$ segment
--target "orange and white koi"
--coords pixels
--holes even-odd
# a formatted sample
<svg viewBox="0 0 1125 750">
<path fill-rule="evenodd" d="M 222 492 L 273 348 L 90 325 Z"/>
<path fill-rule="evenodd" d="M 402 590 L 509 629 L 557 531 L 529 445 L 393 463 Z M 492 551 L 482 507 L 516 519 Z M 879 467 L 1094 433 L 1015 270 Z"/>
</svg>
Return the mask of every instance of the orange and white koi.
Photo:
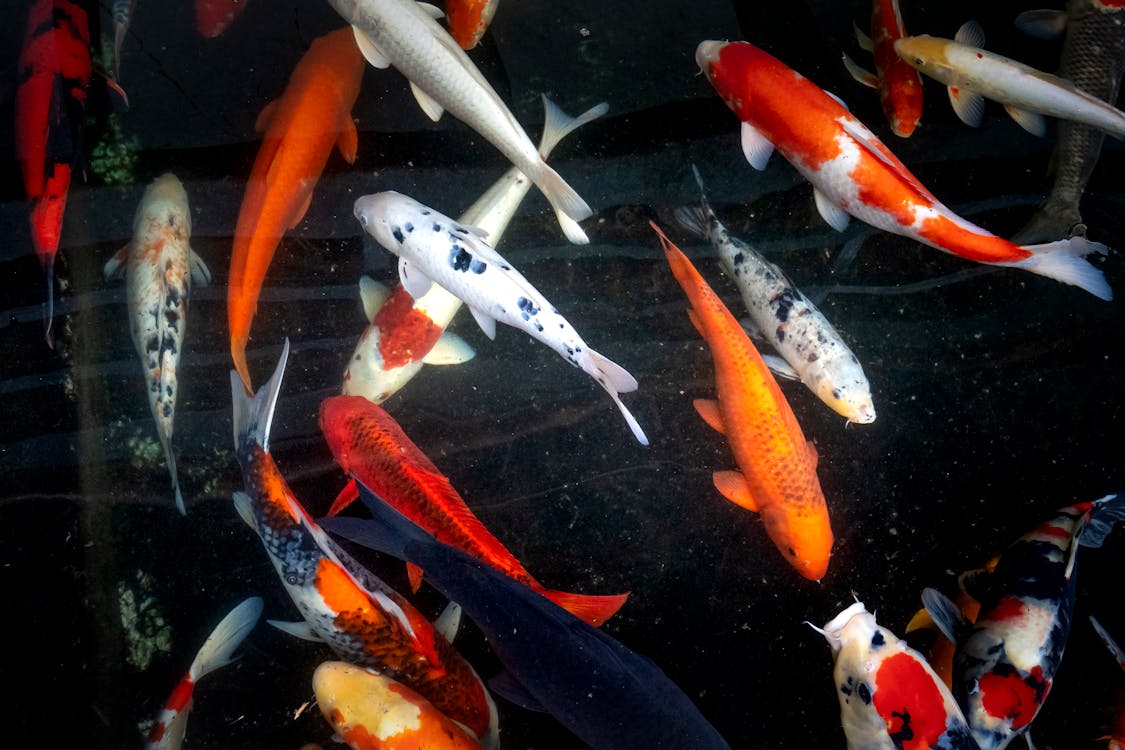
<svg viewBox="0 0 1125 750">
<path fill-rule="evenodd" d="M 872 53 L 875 64 L 875 74 L 860 67 L 845 53 L 843 57 L 845 66 L 854 79 L 865 85 L 878 90 L 883 111 L 894 133 L 901 137 L 909 137 L 920 123 L 923 106 L 923 88 L 919 73 L 895 52 L 895 42 L 906 36 L 898 0 L 873 0 L 869 37 L 856 27 L 855 32 L 861 47 Z"/>
<path fill-rule="evenodd" d="M 193 284 L 204 285 L 210 281 L 211 272 L 190 246 L 191 216 L 187 196 L 181 182 L 170 172 L 156 179 L 146 190 L 135 215 L 133 240 L 105 264 L 105 278 L 126 277 L 126 291 L 132 340 L 144 367 L 149 402 L 171 477 L 177 507 L 182 514 L 186 512 L 177 476 L 177 465 L 171 443 L 174 428 L 175 406 L 178 389 L 177 368 L 186 329 L 188 305 Z"/>
<path fill-rule="evenodd" d="M 423 697 L 408 687 L 373 670 L 338 661 L 321 663 L 313 674 L 313 688 L 319 708 L 339 738 L 353 750 L 405 750 L 409 748 L 433 750 L 480 750 L 481 746 L 462 725 L 448 718 Z"/>
<path fill-rule="evenodd" d="M 266 132 L 246 188 L 235 231 L 229 278 L 228 305 L 232 360 L 248 394 L 252 383 L 244 354 L 264 277 L 283 234 L 301 222 L 312 200 L 313 191 L 335 145 L 349 164 L 354 162 L 357 149 L 357 130 L 350 114 L 360 88 L 364 65 L 349 28 L 328 33 L 314 40 L 297 65 L 282 96 L 262 109 L 255 128 Z"/>
<path fill-rule="evenodd" d="M 833 674 L 841 711 L 841 719 L 849 750 L 978 750 L 964 717 L 950 692 L 920 654 L 889 630 L 880 625 L 858 600 L 820 628 L 815 628 L 830 644 L 835 664 Z"/>
<path fill-rule="evenodd" d="M 436 284 L 416 300 L 399 284 L 390 291 L 365 276 L 360 283 L 361 298 L 369 326 L 362 335 L 344 373 L 343 394 L 363 396 L 377 404 L 382 403 L 407 383 L 425 364 L 438 365 L 463 363 L 476 354 L 467 343 L 446 328 L 462 305 L 461 300 Z M 460 223 L 477 227 L 486 233 L 493 246 L 497 245 L 523 199 L 529 191 L 531 183 L 516 167 L 512 167 L 459 218 Z M 602 103 L 573 119 L 544 96 L 545 122 L 538 152 L 545 158 L 564 137 L 580 126 L 604 114 L 608 107 Z"/>
<path fill-rule="evenodd" d="M 24 45 L 19 58 L 19 83 L 15 99 L 15 142 L 26 194 L 31 203 L 30 226 L 33 245 L 46 277 L 45 337 L 49 346 L 53 346 L 51 335 L 54 293 L 53 268 L 60 242 L 63 220 L 74 164 L 80 156 L 87 92 L 92 73 L 87 12 L 74 0 L 37 0 L 29 5 Z"/>
<path fill-rule="evenodd" d="M 736 319 L 686 257 L 652 222 L 673 273 L 690 301 L 689 317 L 709 346 L 714 364 L 718 400 L 695 399 L 694 407 L 707 424 L 727 437 L 739 470 L 714 472 L 713 481 L 720 493 L 730 501 L 750 511 L 760 513 L 768 535 L 788 563 L 809 580 L 820 580 L 827 570 L 833 539 L 826 503 L 816 474 L 817 452 L 811 442 L 807 441 L 788 403 L 763 360 Z"/>
<path fill-rule="evenodd" d="M 251 597 L 243 601 L 223 618 L 203 644 L 186 673 L 177 684 L 153 726 L 146 744 L 146 750 L 177 750 L 181 747 L 186 731 L 187 720 L 192 707 L 195 687 L 202 677 L 231 663 L 233 654 L 257 624 L 263 608 L 263 600 L 258 597 Z"/>
<path fill-rule="evenodd" d="M 464 50 L 471 50 L 477 45 L 490 24 L 498 6 L 499 0 L 446 0 L 445 7 L 448 27 L 451 35 Z"/>
<path fill-rule="evenodd" d="M 345 553 L 315 522 L 290 489 L 269 452 L 269 433 L 289 348 L 287 339 L 276 372 L 253 398 L 246 396 L 238 374 L 231 372 L 234 438 L 246 492 L 234 494 L 235 507 L 242 519 L 257 532 L 289 596 L 300 612 L 304 622 L 296 624 L 271 623 L 295 636 L 327 643 L 340 658 L 363 666 L 375 668 L 420 693 L 446 715 L 466 726 L 485 747 L 495 747 L 498 735 L 496 708 L 478 675 L 443 636 L 414 606 Z"/>
<path fill-rule="evenodd" d="M 1018 268 L 1082 288 L 1101 299 L 1110 300 L 1113 294 L 1102 272 L 1083 259 L 1087 254 L 1108 252 L 1104 245 L 1078 237 L 1041 245 L 1018 246 L 966 221 L 939 202 L 875 135 L 833 97 L 767 53 L 745 42 L 703 41 L 696 50 L 696 61 L 720 95 L 742 122 L 742 150 L 753 167 L 763 170 L 775 147 L 813 186 L 816 205 L 822 217 L 834 228 L 842 232 L 852 216 L 885 231 L 904 236 L 973 262 Z"/>
</svg>

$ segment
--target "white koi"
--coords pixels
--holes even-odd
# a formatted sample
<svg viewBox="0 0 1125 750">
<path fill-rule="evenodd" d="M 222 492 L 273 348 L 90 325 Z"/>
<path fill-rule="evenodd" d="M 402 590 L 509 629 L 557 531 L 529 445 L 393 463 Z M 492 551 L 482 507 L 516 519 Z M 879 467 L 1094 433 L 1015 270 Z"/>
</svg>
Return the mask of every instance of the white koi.
<svg viewBox="0 0 1125 750">
<path fill-rule="evenodd" d="M 436 283 L 462 300 L 486 335 L 494 340 L 496 320 L 520 329 L 549 346 L 573 365 L 593 377 L 614 400 L 637 440 L 647 446 L 647 438 L 617 394 L 637 390 L 637 381 L 625 369 L 588 347 L 573 327 L 538 290 L 487 243 L 480 228 L 463 225 L 407 196 L 391 191 L 359 197 L 353 212 L 365 229 L 383 246 L 399 257 L 400 282 L 413 298 L 419 299 Z"/>
<path fill-rule="evenodd" d="M 592 215 L 591 209 L 572 187 L 546 163 L 513 114 L 459 45 L 435 19 L 445 15 L 433 5 L 406 0 L 329 0 L 337 12 L 353 27 L 358 45 L 369 63 L 380 69 L 393 66 L 408 79 L 414 96 L 425 113 L 435 122 L 447 110 L 490 142 L 538 187 L 550 203 L 567 238 L 579 245 L 586 239 L 576 223 Z"/>
<path fill-rule="evenodd" d="M 188 305 L 192 284 L 206 285 L 212 276 L 204 262 L 190 248 L 191 220 L 187 196 L 182 184 L 174 175 L 168 173 L 158 178 L 146 189 L 134 219 L 133 239 L 104 265 L 106 279 L 124 276 L 133 343 L 144 367 L 149 402 L 171 477 L 177 507 L 182 515 L 186 512 L 178 480 L 175 456 L 171 445 L 178 383 L 176 371 L 184 337 Z"/>
</svg>

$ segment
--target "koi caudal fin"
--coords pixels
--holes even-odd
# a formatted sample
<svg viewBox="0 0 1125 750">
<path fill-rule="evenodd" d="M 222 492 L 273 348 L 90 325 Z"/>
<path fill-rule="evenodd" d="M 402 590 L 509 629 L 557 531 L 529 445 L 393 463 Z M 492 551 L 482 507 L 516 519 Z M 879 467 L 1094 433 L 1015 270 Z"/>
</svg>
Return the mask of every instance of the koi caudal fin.
<svg viewBox="0 0 1125 750">
<path fill-rule="evenodd" d="M 1079 287 L 1099 298 L 1108 301 L 1113 299 L 1113 293 L 1101 270 L 1090 264 L 1084 257 L 1092 253 L 1107 254 L 1108 248 L 1103 244 L 1091 241 L 1079 236 L 1075 236 L 1068 239 L 1039 245 L 1026 245 L 1021 248 L 1032 253 L 1030 257 L 1009 265 L 1067 284 Z"/>
<path fill-rule="evenodd" d="M 236 449 L 239 453 L 250 444 L 260 445 L 265 453 L 269 451 L 268 441 L 274 412 L 289 351 L 289 343 L 286 337 L 277 367 L 269 381 L 252 397 L 247 396 L 239 376 L 233 369 L 230 374 L 233 409 L 233 436 Z"/>
<path fill-rule="evenodd" d="M 204 643 L 192 664 L 189 673 L 194 681 L 219 668 L 231 663 L 233 653 L 256 625 L 263 609 L 263 600 L 259 597 L 250 597 L 237 606 L 222 620 Z"/>
<path fill-rule="evenodd" d="M 629 593 L 613 595 L 584 595 L 546 589 L 543 593 L 546 598 L 592 626 L 599 627 L 615 614 L 624 604 L 629 597 Z"/>
</svg>

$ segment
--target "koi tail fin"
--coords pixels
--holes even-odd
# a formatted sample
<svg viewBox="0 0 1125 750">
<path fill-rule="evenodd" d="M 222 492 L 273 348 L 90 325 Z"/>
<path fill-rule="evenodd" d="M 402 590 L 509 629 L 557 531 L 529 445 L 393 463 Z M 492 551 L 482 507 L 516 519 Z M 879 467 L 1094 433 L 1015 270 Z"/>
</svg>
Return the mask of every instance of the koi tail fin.
<svg viewBox="0 0 1125 750">
<path fill-rule="evenodd" d="M 576 117 L 571 117 L 545 95 L 541 95 L 545 112 L 545 120 L 543 132 L 539 144 L 539 153 L 545 160 L 556 145 L 576 129 L 604 115 L 608 110 L 608 103 L 602 102 Z"/>
<path fill-rule="evenodd" d="M 614 401 L 637 441 L 646 446 L 650 443 L 639 424 L 621 400 L 618 394 L 631 392 L 637 390 L 638 386 L 636 379 L 622 367 L 592 349 L 588 349 L 589 361 L 592 366 L 591 369 L 582 368 L 593 376 Z"/>
<path fill-rule="evenodd" d="M 588 244 L 589 240 L 577 222 L 590 217 L 593 212 L 583 198 L 551 167 L 541 160 L 538 179 L 534 180 L 551 205 L 566 237 L 572 244 Z"/>
<path fill-rule="evenodd" d="M 373 515 L 370 519 L 337 516 L 317 519 L 321 528 L 361 545 L 410 563 L 412 555 L 408 554 L 408 548 L 413 542 L 428 547 L 439 543 L 433 537 L 397 511 L 364 485 L 357 481 L 360 499 Z"/>
<path fill-rule="evenodd" d="M 230 352 L 236 373 L 243 388 L 245 393 L 249 394 L 253 392 L 245 351 L 246 344 L 246 340 L 232 335 Z"/>
<path fill-rule="evenodd" d="M 189 673 L 195 682 L 207 674 L 231 663 L 233 654 L 256 625 L 263 609 L 263 600 L 259 597 L 252 597 L 245 600 L 224 617 L 201 647 L 191 666 Z"/>
<path fill-rule="evenodd" d="M 701 175 L 697 167 L 693 163 L 692 167 L 693 173 L 700 190 L 700 205 L 696 207 L 683 206 L 675 210 L 674 216 L 678 224 L 687 231 L 700 237 L 710 238 L 709 224 L 716 218 L 707 198 Z"/>
<path fill-rule="evenodd" d="M 1125 495 L 1112 494 L 1094 501 L 1094 506 L 1091 510 L 1087 521 L 1078 537 L 1079 544 L 1088 547 L 1101 547 L 1105 539 L 1117 524 L 1125 520 Z"/>
<path fill-rule="evenodd" d="M 160 437 L 171 479 L 177 509 L 181 515 L 186 515 L 186 509 L 178 479 L 177 464 L 170 440 L 162 431 Z"/>
<path fill-rule="evenodd" d="M 54 310 L 54 289 L 53 274 L 54 257 L 50 255 L 44 263 L 44 267 L 46 283 L 46 296 L 44 316 L 44 323 L 45 339 L 48 347 L 53 349 L 54 347 L 51 331 L 53 322 Z"/>
<path fill-rule="evenodd" d="M 603 624 L 621 608 L 629 597 L 629 593 L 613 595 L 584 595 L 552 590 L 542 592 L 545 597 L 562 608 L 591 625 L 597 627 Z"/>
<path fill-rule="evenodd" d="M 233 436 L 236 449 L 240 452 L 247 445 L 252 443 L 260 445 L 265 453 L 269 451 L 269 436 L 277 400 L 289 351 L 289 342 L 286 337 L 277 367 L 269 381 L 252 397 L 246 395 L 237 372 L 231 371 L 231 385 L 233 408 Z"/>
<path fill-rule="evenodd" d="M 1092 253 L 1107 254 L 1107 246 L 1079 236 L 1075 236 L 1068 239 L 1039 245 L 1022 246 L 1023 249 L 1032 253 L 1030 257 L 1020 261 L 1003 265 L 1019 268 L 1067 284 L 1079 287 L 1099 298 L 1108 301 L 1113 299 L 1113 293 L 1102 272 L 1087 261 L 1084 257 Z"/>
</svg>

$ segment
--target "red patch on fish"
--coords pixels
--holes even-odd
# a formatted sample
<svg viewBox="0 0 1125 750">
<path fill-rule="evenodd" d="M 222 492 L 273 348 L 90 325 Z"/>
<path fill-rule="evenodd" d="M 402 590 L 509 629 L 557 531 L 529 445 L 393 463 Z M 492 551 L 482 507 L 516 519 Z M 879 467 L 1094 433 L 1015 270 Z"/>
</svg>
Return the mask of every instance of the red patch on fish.
<svg viewBox="0 0 1125 750">
<path fill-rule="evenodd" d="M 991 716 L 1001 719 L 1009 719 L 1012 723 L 1012 729 L 1017 731 L 1028 725 L 1036 715 L 1051 687 L 1050 681 L 1044 679 L 1041 667 L 1035 666 L 1025 678 L 1014 668 L 1003 673 L 994 671 L 983 676 L 978 682 L 977 687 L 980 693 L 983 708 Z"/>
<path fill-rule="evenodd" d="M 1019 619 L 1023 617 L 1027 614 L 1028 607 L 1018 598 L 1009 596 L 1001 599 L 994 609 L 988 613 L 988 620 L 993 622 L 1008 620 Z"/>
<path fill-rule="evenodd" d="M 373 320 L 373 324 L 380 332 L 379 348 L 385 370 L 407 365 L 422 358 L 430 351 L 442 334 L 443 329 L 435 324 L 427 314 L 414 308 L 414 298 L 401 287 L 393 292 Z"/>
<path fill-rule="evenodd" d="M 190 679 L 184 677 L 177 685 L 166 703 L 165 708 L 170 711 L 175 712 L 182 711 L 192 699 L 195 683 Z"/>
<path fill-rule="evenodd" d="M 875 688 L 873 701 L 876 711 L 886 721 L 888 734 L 902 750 L 923 750 L 937 746 L 938 740 L 946 732 L 947 716 L 943 697 L 933 677 L 918 659 L 906 653 L 898 653 L 886 659 L 879 668 L 874 679 Z"/>
</svg>

